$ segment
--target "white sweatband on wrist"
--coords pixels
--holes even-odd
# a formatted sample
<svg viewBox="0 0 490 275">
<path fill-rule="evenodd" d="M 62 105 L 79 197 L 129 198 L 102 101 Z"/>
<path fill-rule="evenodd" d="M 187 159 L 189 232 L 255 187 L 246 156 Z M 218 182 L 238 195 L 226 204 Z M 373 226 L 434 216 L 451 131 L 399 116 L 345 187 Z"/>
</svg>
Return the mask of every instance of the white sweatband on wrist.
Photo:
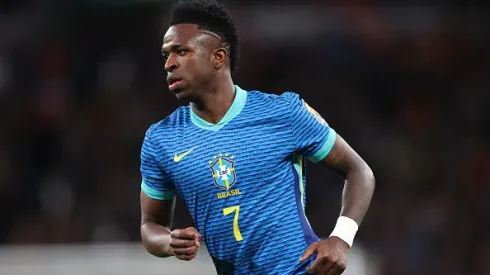
<svg viewBox="0 0 490 275">
<path fill-rule="evenodd" d="M 352 246 L 354 238 L 358 230 L 358 224 L 353 220 L 352 219 L 345 216 L 340 216 L 337 220 L 336 226 L 335 227 L 330 236 L 335 236 L 341 239 L 351 246 Z"/>
</svg>

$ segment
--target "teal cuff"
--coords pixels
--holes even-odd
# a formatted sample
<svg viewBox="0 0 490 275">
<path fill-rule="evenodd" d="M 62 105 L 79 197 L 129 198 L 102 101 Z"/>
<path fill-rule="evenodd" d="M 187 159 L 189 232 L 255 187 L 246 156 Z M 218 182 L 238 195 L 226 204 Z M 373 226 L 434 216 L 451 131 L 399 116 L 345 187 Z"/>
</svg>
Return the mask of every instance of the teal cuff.
<svg viewBox="0 0 490 275">
<path fill-rule="evenodd" d="M 336 139 L 336 131 L 331 128 L 330 127 L 329 133 L 327 139 L 324 143 L 313 155 L 308 158 L 311 162 L 316 163 L 317 163 L 323 160 L 329 153 L 333 147 L 334 144 Z"/>
<path fill-rule="evenodd" d="M 144 193 L 149 197 L 156 200 L 170 200 L 174 198 L 175 194 L 175 190 L 171 190 L 163 191 L 157 190 L 150 187 L 143 181 L 141 185 L 141 188 Z"/>
</svg>

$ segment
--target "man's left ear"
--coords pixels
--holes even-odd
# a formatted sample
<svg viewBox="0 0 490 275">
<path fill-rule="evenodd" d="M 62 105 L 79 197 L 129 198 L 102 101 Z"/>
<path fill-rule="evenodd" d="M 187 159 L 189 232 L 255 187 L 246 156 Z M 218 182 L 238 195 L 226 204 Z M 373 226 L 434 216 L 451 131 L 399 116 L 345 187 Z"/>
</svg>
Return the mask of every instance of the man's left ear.
<svg viewBox="0 0 490 275">
<path fill-rule="evenodd" d="M 224 48 L 219 48 L 221 49 L 217 49 L 214 55 L 214 59 L 213 64 L 216 69 L 220 69 L 225 63 L 227 52 Z"/>
</svg>

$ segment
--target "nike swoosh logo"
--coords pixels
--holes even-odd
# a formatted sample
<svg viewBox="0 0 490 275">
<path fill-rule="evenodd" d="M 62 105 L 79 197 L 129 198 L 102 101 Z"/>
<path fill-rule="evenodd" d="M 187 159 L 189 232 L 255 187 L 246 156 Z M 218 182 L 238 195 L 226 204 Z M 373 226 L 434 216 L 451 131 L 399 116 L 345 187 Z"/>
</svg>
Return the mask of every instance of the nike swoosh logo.
<svg viewBox="0 0 490 275">
<path fill-rule="evenodd" d="M 196 148 L 198 147 L 194 147 L 184 153 L 180 155 L 175 154 L 173 160 L 175 161 L 173 162 L 178 162 L 182 160 L 185 156 L 192 152 L 195 148 Z"/>
</svg>

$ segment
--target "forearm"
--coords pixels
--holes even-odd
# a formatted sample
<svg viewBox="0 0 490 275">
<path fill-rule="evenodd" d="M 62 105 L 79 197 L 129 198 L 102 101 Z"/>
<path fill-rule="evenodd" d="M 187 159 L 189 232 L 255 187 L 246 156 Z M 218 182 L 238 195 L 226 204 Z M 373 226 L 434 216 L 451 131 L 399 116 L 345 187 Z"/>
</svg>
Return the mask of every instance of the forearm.
<svg viewBox="0 0 490 275">
<path fill-rule="evenodd" d="M 367 164 L 363 163 L 360 165 L 348 170 L 343 191 L 342 202 L 341 216 L 345 216 L 351 218 L 359 225 L 361 224 L 368 209 L 375 189 L 375 179 L 372 171 Z"/>
<path fill-rule="evenodd" d="M 169 229 L 163 226 L 153 222 L 146 222 L 141 225 L 141 231 L 142 241 L 147 251 L 153 255 L 159 257 L 169 257 L 173 255 L 170 248 L 170 241 L 171 237 Z"/>
</svg>

